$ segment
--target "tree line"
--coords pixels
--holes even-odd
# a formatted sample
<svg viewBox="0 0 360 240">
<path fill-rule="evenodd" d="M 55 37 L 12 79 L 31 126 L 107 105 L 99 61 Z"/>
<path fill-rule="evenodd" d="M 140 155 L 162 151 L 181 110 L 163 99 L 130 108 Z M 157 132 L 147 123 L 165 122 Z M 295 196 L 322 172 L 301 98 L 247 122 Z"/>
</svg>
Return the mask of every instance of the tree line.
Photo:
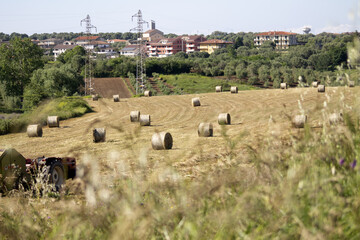
<svg viewBox="0 0 360 240">
<path fill-rule="evenodd" d="M 298 35 L 298 40 L 301 45 L 291 47 L 285 51 L 277 51 L 273 42 L 267 42 L 257 49 L 253 43 L 254 33 L 231 33 L 216 32 L 206 37 L 222 39 L 235 43 L 227 48 L 221 49 L 210 55 L 205 52 L 197 52 L 188 54 L 181 52 L 166 58 L 147 58 L 145 62 L 148 78 L 157 74 L 168 74 L 193 73 L 206 76 L 224 76 L 229 80 L 266 87 L 279 87 L 281 82 L 286 82 L 291 85 L 304 84 L 309 84 L 313 81 L 327 82 L 331 84 L 339 84 L 342 77 L 337 70 L 338 66 L 348 67 L 348 46 L 357 42 L 353 40 L 358 38 L 358 33 L 348 34 L 338 34 Z M 86 57 L 85 50 L 79 46 L 60 55 L 55 62 L 51 61 L 43 56 L 43 51 L 28 38 L 14 35 L 7 44 L 0 44 L 0 111 L 3 104 L 10 108 L 22 107 L 26 109 L 30 109 L 38 104 L 42 99 L 66 95 L 81 94 L 83 90 L 83 82 Z M 94 77 L 129 77 L 136 73 L 136 58 L 121 56 L 114 59 L 98 59 L 91 61 Z"/>
</svg>

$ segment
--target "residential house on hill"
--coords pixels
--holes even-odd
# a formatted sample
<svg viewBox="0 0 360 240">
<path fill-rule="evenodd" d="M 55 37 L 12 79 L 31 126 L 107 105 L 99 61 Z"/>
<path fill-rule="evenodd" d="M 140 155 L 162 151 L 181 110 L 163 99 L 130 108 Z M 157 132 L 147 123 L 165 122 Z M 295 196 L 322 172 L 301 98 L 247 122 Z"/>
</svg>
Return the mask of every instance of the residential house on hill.
<svg viewBox="0 0 360 240">
<path fill-rule="evenodd" d="M 266 41 L 273 41 L 276 45 L 276 49 L 288 49 L 290 45 L 291 46 L 293 45 L 297 45 L 296 34 L 296 33 L 280 31 L 271 31 L 267 32 L 259 33 L 255 35 L 254 44 L 256 46 L 260 46 Z"/>
<path fill-rule="evenodd" d="M 52 38 L 51 39 L 39 40 L 40 41 L 36 44 L 40 47 L 44 49 L 51 49 L 55 47 L 57 45 L 62 43 L 63 41 L 63 40 Z"/>
<path fill-rule="evenodd" d="M 56 60 L 57 57 L 61 54 L 70 49 L 72 49 L 76 47 L 76 45 L 69 45 L 59 44 L 54 47 L 53 52 L 55 60 Z"/>
<path fill-rule="evenodd" d="M 190 53 L 200 51 L 200 42 L 202 42 L 206 41 L 206 38 L 202 36 L 197 35 L 193 35 L 191 36 L 183 36 L 182 38 L 186 43 L 186 53 Z"/>
<path fill-rule="evenodd" d="M 104 41 L 104 39 L 99 37 L 100 36 L 80 36 L 78 37 L 74 40 L 77 46 L 78 45 L 84 46 L 89 44 L 90 42 L 95 41 Z"/>
<path fill-rule="evenodd" d="M 143 40 L 151 42 L 149 41 L 156 41 L 161 39 L 164 38 L 164 34 L 160 30 L 154 29 L 150 29 L 152 30 L 149 30 L 144 33 L 143 34 Z"/>
<path fill-rule="evenodd" d="M 147 53 L 149 57 L 165 57 L 170 56 L 182 51 L 184 52 L 186 47 L 186 42 L 180 37 L 176 37 L 178 38 L 168 38 L 162 39 L 156 42 L 152 41 L 147 43 Z"/>
<path fill-rule="evenodd" d="M 128 45 L 126 46 L 120 50 L 120 55 L 126 56 L 133 57 L 137 56 L 139 52 L 138 45 Z"/>
<path fill-rule="evenodd" d="M 216 39 L 210 39 L 212 40 L 203 41 L 205 42 L 200 42 L 200 52 L 207 52 L 210 54 L 212 54 L 215 50 L 223 48 L 225 48 L 229 45 L 233 44 L 232 42 Z"/>
<path fill-rule="evenodd" d="M 156 29 L 154 20 L 153 22 L 152 20 L 151 25 L 151 29 L 142 34 L 144 35 L 143 36 L 142 39 L 149 42 L 154 42 L 159 41 L 159 40 L 164 38 L 164 36 L 163 32 L 157 29 Z"/>
<path fill-rule="evenodd" d="M 130 44 L 128 40 L 118 39 L 110 39 L 106 41 L 111 44 L 118 43 L 124 43 L 126 45 Z"/>
</svg>

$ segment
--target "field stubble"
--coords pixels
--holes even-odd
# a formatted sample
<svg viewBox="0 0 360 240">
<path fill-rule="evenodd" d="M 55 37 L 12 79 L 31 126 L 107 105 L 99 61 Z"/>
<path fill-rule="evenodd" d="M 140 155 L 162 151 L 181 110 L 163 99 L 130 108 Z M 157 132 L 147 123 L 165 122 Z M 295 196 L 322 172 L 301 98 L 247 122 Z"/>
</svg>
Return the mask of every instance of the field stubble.
<svg viewBox="0 0 360 240">
<path fill-rule="evenodd" d="M 28 138 L 25 133 L 10 134 L 0 137 L 0 148 L 14 147 L 28 158 L 34 158 L 40 156 L 72 156 L 77 158 L 80 165 L 84 153 L 89 154 L 99 161 L 101 166 L 106 165 L 115 156 L 131 165 L 138 164 L 137 160 L 141 154 L 146 153 L 148 163 L 154 167 L 174 166 L 185 176 L 194 177 L 200 173 L 207 174 L 209 167 L 215 169 L 214 165 L 219 164 L 217 159 L 221 156 L 232 154 L 243 155 L 245 160 L 248 147 L 256 149 L 258 144 L 270 133 L 286 139 L 290 132 L 300 131 L 291 128 L 290 117 L 301 112 L 308 114 L 309 124 L 316 132 L 321 128 L 323 102 L 329 99 L 340 99 L 340 91 L 336 88 L 328 88 L 325 94 L 318 93 L 315 89 L 309 88 L 299 89 L 242 91 L 237 94 L 231 94 L 227 92 L 190 95 L 166 96 L 143 98 L 122 99 L 118 104 L 110 99 L 101 99 L 97 101 L 88 100 L 95 112 L 89 113 L 82 117 L 61 121 L 60 128 L 52 128 L 44 127 L 43 138 Z M 150 140 L 153 132 L 167 131 L 171 133 L 174 140 L 173 149 L 168 151 L 152 151 Z M 128 116 L 132 110 L 138 110 L 143 114 L 151 114 L 151 127 L 141 127 L 136 123 L 131 123 Z M 212 122 L 214 126 L 214 137 L 208 138 L 198 138 L 197 133 L 197 126 L 202 122 Z M 96 127 L 106 127 L 106 143 L 92 143 L 92 129 Z M 232 124 L 228 126 L 218 126 L 217 121 L 218 114 L 227 112 L 231 114 Z M 353 94 L 358 93 L 358 88 L 345 88 L 344 101 L 351 101 Z M 195 108 L 191 106 L 191 99 L 196 96 L 200 98 L 202 105 Z M 231 142 L 237 146 L 230 149 Z M 301 105 L 303 110 L 299 109 L 299 101 Z"/>
<path fill-rule="evenodd" d="M 247 91 L 231 94 L 227 92 L 190 95 L 124 99 L 115 104 L 111 99 L 101 99 L 96 102 L 89 101 L 95 112 L 60 122 L 60 128 L 43 128 L 43 138 L 28 138 L 25 132 L 0 136 L 0 148 L 14 147 L 29 159 L 39 156 L 75 156 L 78 160 L 78 175 L 82 181 L 70 181 L 58 198 L 24 198 L 22 194 L 0 200 L 2 235 L 17 238 L 44 238 L 141 239 L 153 237 L 167 239 L 254 238 L 323 238 L 327 235 L 340 236 L 357 236 L 357 225 L 350 220 L 357 219 L 356 211 L 349 211 L 359 205 L 359 201 L 351 197 L 356 195 L 356 188 L 349 187 L 358 182 L 358 175 L 348 172 L 349 167 L 332 167 L 340 173 L 334 177 L 326 164 L 330 161 L 337 162 L 336 155 L 344 153 L 337 143 L 349 144 L 348 156 L 353 156 L 351 136 L 344 141 L 333 142 L 337 135 L 331 134 L 336 128 L 329 129 L 323 126 L 328 114 L 341 110 L 354 114 L 349 106 L 360 104 L 355 102 L 360 88 L 330 88 L 324 93 L 319 93 L 314 88 Z M 153 151 L 150 140 L 153 132 L 169 131 L 174 139 L 173 150 Z M 136 123 L 131 123 L 129 113 L 135 110 L 151 115 L 152 126 L 142 128 Z M 214 127 L 214 137 L 202 138 L 197 136 L 197 127 L 200 122 L 212 122 Z M 308 114 L 308 126 L 303 129 L 296 129 L 291 127 L 291 117 L 298 114 Z M 106 143 L 92 143 L 92 129 L 96 127 L 106 127 Z M 233 125 L 221 126 L 217 124 L 218 114 L 230 112 Z M 201 106 L 194 108 L 191 104 L 192 97 L 200 97 Z M 339 127 L 338 131 L 350 134 L 346 128 Z M 344 211 L 344 201 L 351 203 Z M 330 159 L 327 155 L 330 150 L 334 155 Z M 345 190 L 350 197 L 342 197 Z M 327 219 L 328 210 L 332 217 Z M 306 131 L 319 134 L 307 134 Z"/>
</svg>

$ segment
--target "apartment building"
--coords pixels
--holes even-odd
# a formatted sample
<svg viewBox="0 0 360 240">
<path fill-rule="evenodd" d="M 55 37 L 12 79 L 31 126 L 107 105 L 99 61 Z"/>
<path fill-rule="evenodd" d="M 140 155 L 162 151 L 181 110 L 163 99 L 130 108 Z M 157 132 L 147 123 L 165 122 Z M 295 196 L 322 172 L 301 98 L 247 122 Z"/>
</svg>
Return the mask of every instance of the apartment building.
<svg viewBox="0 0 360 240">
<path fill-rule="evenodd" d="M 212 54 L 215 50 L 225 48 L 230 45 L 234 43 L 231 42 L 217 39 L 210 39 L 212 40 L 203 41 L 205 42 L 200 42 L 200 52 L 207 52 L 210 54 Z"/>
<path fill-rule="evenodd" d="M 142 39 L 145 41 L 151 42 L 155 42 L 160 40 L 164 38 L 164 36 L 163 32 L 157 29 L 156 30 L 155 21 L 152 20 L 151 23 L 151 29 L 143 33 L 143 35 Z"/>
<path fill-rule="evenodd" d="M 180 37 L 176 37 L 178 38 L 168 38 L 162 39 L 156 42 L 155 41 L 149 42 L 147 44 L 147 52 L 149 57 L 165 57 L 170 56 L 182 51 L 185 52 L 186 46 L 186 42 Z"/>
<path fill-rule="evenodd" d="M 296 34 L 291 32 L 279 31 L 268 31 L 270 32 L 265 32 L 256 34 L 254 41 L 254 45 L 256 46 L 260 46 L 266 41 L 273 41 L 276 45 L 276 49 L 282 50 L 284 49 L 288 49 L 290 45 L 291 46 L 293 45 L 297 45 Z"/>
<path fill-rule="evenodd" d="M 203 42 L 207 40 L 205 37 L 197 35 L 194 35 L 190 36 L 183 36 L 182 38 L 186 43 L 186 53 L 190 53 L 200 51 L 200 42 Z"/>
</svg>

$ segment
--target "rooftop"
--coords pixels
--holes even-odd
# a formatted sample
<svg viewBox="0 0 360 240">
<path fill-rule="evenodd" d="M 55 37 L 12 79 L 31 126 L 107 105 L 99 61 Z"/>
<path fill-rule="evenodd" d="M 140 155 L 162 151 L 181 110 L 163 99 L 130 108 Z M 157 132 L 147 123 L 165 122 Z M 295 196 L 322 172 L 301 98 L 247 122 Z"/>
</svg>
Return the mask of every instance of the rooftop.
<svg viewBox="0 0 360 240">
<path fill-rule="evenodd" d="M 218 44 L 232 44 L 233 42 L 226 41 L 224 40 L 215 39 L 211 39 L 203 42 L 200 43 L 203 44 L 215 44 L 213 43 Z"/>
<path fill-rule="evenodd" d="M 274 35 L 272 36 L 279 35 L 296 35 L 296 33 L 281 31 L 270 31 L 268 32 L 264 32 L 256 34 L 258 36 L 270 36 Z"/>
<path fill-rule="evenodd" d="M 75 41 L 88 40 L 96 40 L 100 38 L 99 36 L 80 36 L 79 38 L 78 36 L 75 40 Z"/>
</svg>

